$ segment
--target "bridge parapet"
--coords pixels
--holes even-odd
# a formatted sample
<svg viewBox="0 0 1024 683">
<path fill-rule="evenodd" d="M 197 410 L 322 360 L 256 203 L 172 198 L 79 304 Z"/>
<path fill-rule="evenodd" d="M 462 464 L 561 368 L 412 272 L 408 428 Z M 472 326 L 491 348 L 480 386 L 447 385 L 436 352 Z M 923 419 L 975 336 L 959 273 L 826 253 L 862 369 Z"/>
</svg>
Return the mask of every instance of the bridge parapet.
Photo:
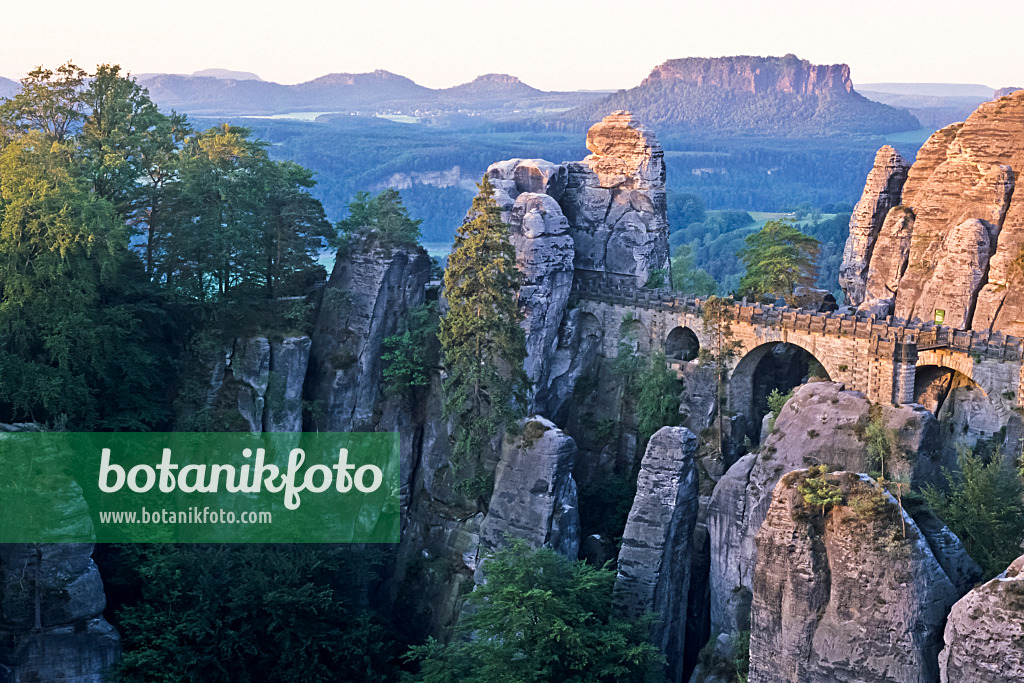
<svg viewBox="0 0 1024 683">
<path fill-rule="evenodd" d="M 785 330 L 853 339 L 878 340 L 873 345 L 881 355 L 893 352 L 897 344 L 914 344 L 921 350 L 947 348 L 952 351 L 1003 360 L 1024 360 L 1024 338 L 998 333 L 958 330 L 929 324 L 908 323 L 890 316 L 880 319 L 872 315 L 817 311 L 750 302 L 733 302 L 733 321 Z M 651 310 L 700 314 L 705 299 L 683 295 L 664 289 L 646 289 L 636 287 L 632 279 L 601 272 L 577 270 L 572 292 L 576 297 L 613 305 L 634 306 Z"/>
</svg>

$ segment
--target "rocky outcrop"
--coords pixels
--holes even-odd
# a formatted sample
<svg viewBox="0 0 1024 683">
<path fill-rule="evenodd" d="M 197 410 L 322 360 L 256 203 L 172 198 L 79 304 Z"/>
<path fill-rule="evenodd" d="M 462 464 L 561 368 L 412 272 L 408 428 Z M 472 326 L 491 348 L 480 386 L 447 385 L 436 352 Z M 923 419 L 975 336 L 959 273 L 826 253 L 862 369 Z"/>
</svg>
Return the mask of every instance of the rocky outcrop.
<svg viewBox="0 0 1024 683">
<path fill-rule="evenodd" d="M 550 547 L 571 559 L 577 559 L 580 542 L 580 524 L 577 503 L 577 487 L 572 475 L 577 449 L 574 441 L 547 419 L 535 415 L 522 423 L 518 434 L 506 435 L 497 467 L 489 508 L 480 530 L 481 546 L 489 551 L 503 547 L 507 537 L 521 538 L 534 547 Z"/>
<path fill-rule="evenodd" d="M 940 682 L 981 681 L 988 683 L 1009 683 L 1024 680 L 1024 554 L 1002 574 L 968 593 L 953 606 L 946 623 L 944 635 L 945 647 L 939 656 Z"/>
<path fill-rule="evenodd" d="M 559 341 L 559 331 L 571 292 L 573 276 L 573 244 L 567 221 L 554 198 L 546 194 L 526 192 L 517 197 L 510 213 L 511 241 L 516 250 L 518 268 L 522 274 L 518 305 L 525 315 L 521 324 L 526 334 L 527 352 L 524 368 L 534 390 L 534 410 L 539 412 L 547 409 L 551 367 Z"/>
<path fill-rule="evenodd" d="M 91 543 L 24 544 L 0 544 L 0 681 L 25 682 L 111 683 L 115 678 L 110 671 L 120 653 L 120 635 L 103 617 L 106 601 L 102 579 L 92 556 L 95 546 Z M 46 499 L 62 520 L 64 531 L 74 538 L 93 537 L 93 524 L 81 487 L 71 479 L 57 494 Z M 0 424 L 0 432 L 40 431 L 39 425 L 31 423 Z"/>
<path fill-rule="evenodd" d="M 881 466 L 869 456 L 866 429 L 873 419 L 894 436 L 900 454 L 884 465 L 887 476 L 901 475 L 915 487 L 941 483 L 942 467 L 955 467 L 955 455 L 943 449 L 938 422 L 930 412 L 920 406 L 872 406 L 860 392 L 843 391 L 841 383 L 816 382 L 799 387 L 780 413 L 772 431 L 758 452 L 745 455 L 727 471 L 714 490 L 708 511 L 708 525 L 711 547 L 711 619 L 713 632 L 734 633 L 749 629 L 747 614 L 758 551 L 754 540 L 765 518 L 776 483 L 788 472 L 818 464 L 826 464 L 833 468 L 862 472 L 876 470 Z"/>
<path fill-rule="evenodd" d="M 862 196 L 855 209 L 850 221 L 850 235 L 846 243 L 839 278 L 840 284 L 845 293 L 847 304 L 859 305 L 864 301 L 867 270 L 884 221 L 891 208 L 900 204 L 903 186 L 910 166 L 895 149 L 887 145 L 881 148 L 876 155 L 873 167 L 868 176 Z"/>
<path fill-rule="evenodd" d="M 270 432 L 302 432 L 302 399 L 310 347 L 310 337 L 302 335 L 270 339 L 263 336 L 235 339 L 214 357 L 205 404 L 216 427 L 253 433 Z"/>
<path fill-rule="evenodd" d="M 383 339 L 397 332 L 410 309 L 424 302 L 424 288 L 430 277 L 430 259 L 422 247 L 412 251 L 399 248 L 386 250 L 360 243 L 349 246 L 348 253 L 339 257 L 324 291 L 312 338 L 307 398 L 320 402 L 324 416 L 322 428 L 331 431 L 354 431 L 372 429 L 372 417 L 379 398 Z"/>
<path fill-rule="evenodd" d="M 664 153 L 656 138 L 628 112 L 618 111 L 592 126 L 587 136 L 587 147 L 592 153 L 581 162 L 569 163 L 567 185 L 560 203 L 571 227 L 576 250 L 575 266 L 579 269 L 606 272 L 626 277 L 638 286 L 644 286 L 653 270 L 664 270 L 667 276 L 669 266 L 668 225 L 666 213 Z"/>
<path fill-rule="evenodd" d="M 826 483 L 842 495 L 841 502 L 822 511 L 817 505 L 808 505 L 800 489 L 807 471 L 788 473 L 775 488 L 768 514 L 757 536 L 758 557 L 753 584 L 750 643 L 750 683 L 851 681 L 863 682 L 922 683 L 937 680 L 942 629 L 947 611 L 960 596 L 913 520 L 869 477 L 841 471 L 824 477 Z"/>
<path fill-rule="evenodd" d="M 666 658 L 666 680 L 680 682 L 683 672 L 692 543 L 698 508 L 698 475 L 694 457 L 698 440 L 688 429 L 681 427 L 663 427 L 649 439 L 638 477 L 636 495 L 626 525 L 617 562 L 618 573 L 613 596 L 614 603 L 621 612 L 635 616 L 645 613 L 657 613 L 660 621 L 652 628 L 652 639 Z"/>
<path fill-rule="evenodd" d="M 1017 336 L 1024 334 L 1024 300 L 1014 294 L 1024 282 L 1020 258 L 1024 241 L 1024 198 L 1014 198 L 1016 176 L 1024 166 L 1024 92 L 1018 91 L 982 105 L 963 123 L 953 124 L 934 133 L 920 150 L 903 187 L 900 204 L 890 209 L 873 244 L 861 231 L 852 231 L 845 251 L 843 288 L 850 300 L 867 311 L 918 322 L 931 322 L 941 310 L 944 325 L 952 328 L 997 331 Z M 869 205 L 877 200 L 870 177 L 861 201 Z M 866 272 L 859 254 L 871 253 Z"/>
</svg>

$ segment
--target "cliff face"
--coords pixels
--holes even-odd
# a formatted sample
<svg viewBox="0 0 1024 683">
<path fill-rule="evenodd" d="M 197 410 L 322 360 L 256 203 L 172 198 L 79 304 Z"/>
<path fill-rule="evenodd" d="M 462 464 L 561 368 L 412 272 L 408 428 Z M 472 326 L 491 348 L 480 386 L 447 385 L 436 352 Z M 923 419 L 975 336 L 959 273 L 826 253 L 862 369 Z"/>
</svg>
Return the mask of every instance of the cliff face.
<svg viewBox="0 0 1024 683">
<path fill-rule="evenodd" d="M 656 67 L 641 85 L 646 85 L 660 81 L 678 81 L 699 86 L 707 85 L 741 92 L 758 93 L 775 91 L 783 93 L 804 95 L 832 93 L 848 94 L 853 91 L 849 65 L 844 64 L 816 65 L 790 54 L 783 57 L 742 56 L 721 58 L 689 58 L 670 60 Z"/>
<path fill-rule="evenodd" d="M 924 683 L 936 680 L 942 629 L 946 613 L 960 595 L 912 518 L 897 506 L 897 501 L 866 476 L 843 472 L 828 475 L 825 479 L 841 493 L 843 502 L 823 511 L 806 503 L 799 489 L 807 473 L 793 471 L 777 484 L 766 519 L 757 536 L 758 559 L 754 576 L 750 642 L 750 681 L 754 683 L 852 681 L 879 683 Z"/>
<path fill-rule="evenodd" d="M 69 683 L 108 683 L 113 680 L 109 670 L 120 654 L 120 635 L 103 617 L 106 600 L 100 572 L 92 557 L 94 545 L 85 543 L 59 544 L 0 544 L 0 680 L 19 682 L 65 681 Z M 93 527 L 87 504 L 78 485 L 72 484 L 55 501 L 68 528 L 80 528 L 85 534 L 91 534 Z M 39 429 L 34 425 L 0 425 L 0 432 Z"/>
<path fill-rule="evenodd" d="M 1019 91 L 981 105 L 964 123 L 951 125 L 933 134 L 920 151 L 903 184 L 892 168 L 892 155 L 880 151 L 857 211 L 875 207 L 868 231 L 857 217 L 844 254 L 842 285 L 850 302 L 872 312 L 918 322 L 929 322 L 941 310 L 945 325 L 959 329 L 990 330 L 1018 336 L 1024 334 L 1024 300 L 1015 295 L 1024 280 L 1024 268 L 1019 267 L 1024 238 L 1024 199 L 1015 195 L 1017 175 L 1024 166 L 1024 92 Z M 899 205 L 890 206 L 876 234 L 877 214 L 896 198 Z M 884 202 L 878 190 L 882 177 L 888 180 Z"/>
<path fill-rule="evenodd" d="M 430 261 L 425 251 L 396 249 L 385 252 L 375 248 L 365 249 L 355 245 L 350 256 L 338 259 L 323 294 L 323 299 L 312 337 L 309 363 L 314 382 L 306 388 L 306 396 L 315 401 L 320 401 L 325 415 L 323 428 L 329 431 L 356 431 L 371 428 L 374 407 L 379 399 L 383 340 L 396 332 L 410 309 L 424 302 L 424 287 L 430 278 Z"/>
<path fill-rule="evenodd" d="M 651 437 L 642 461 L 637 483 L 637 492 L 625 528 L 617 563 L 618 574 L 614 590 L 614 602 L 622 613 L 635 616 L 650 612 L 660 614 L 660 621 L 652 628 L 652 639 L 666 658 L 665 678 L 673 683 L 680 681 L 683 673 L 692 546 L 698 508 L 698 475 L 694 457 L 698 439 L 688 429 L 681 427 L 664 427 Z"/>
<path fill-rule="evenodd" d="M 895 149 L 887 145 L 879 150 L 867 179 L 862 197 L 855 209 L 850 222 L 850 235 L 846 244 L 839 279 L 847 298 L 847 304 L 860 305 L 865 299 L 866 273 L 883 224 L 889 211 L 900 203 L 902 189 L 910 166 Z"/>
</svg>

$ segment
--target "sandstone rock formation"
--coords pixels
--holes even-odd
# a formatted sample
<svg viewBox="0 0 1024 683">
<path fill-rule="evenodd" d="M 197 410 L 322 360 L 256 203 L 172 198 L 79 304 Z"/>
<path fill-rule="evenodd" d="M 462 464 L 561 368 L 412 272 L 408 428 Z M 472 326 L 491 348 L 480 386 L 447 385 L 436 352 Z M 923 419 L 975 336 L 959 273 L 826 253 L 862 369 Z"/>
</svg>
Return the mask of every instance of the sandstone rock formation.
<svg viewBox="0 0 1024 683">
<path fill-rule="evenodd" d="M 683 672 L 692 543 L 698 508 L 698 475 L 694 457 L 698 440 L 688 429 L 681 427 L 663 427 L 651 437 L 638 474 L 637 493 L 625 528 L 617 565 L 618 571 L 613 601 L 621 612 L 636 616 L 647 612 L 658 613 L 660 621 L 652 630 L 652 639 L 667 659 L 666 679 L 676 683 L 681 680 Z"/>
<path fill-rule="evenodd" d="M 844 64 L 815 65 L 790 55 L 781 58 L 746 56 L 722 58 L 691 58 L 671 60 L 655 68 L 642 84 L 648 84 L 656 81 L 677 80 L 695 85 L 710 85 L 726 89 L 755 93 L 771 91 L 802 95 L 830 93 L 845 94 L 853 91 L 849 66 Z"/>
<path fill-rule="evenodd" d="M 890 209 L 900 204 L 902 189 L 910 166 L 895 149 L 887 145 L 881 148 L 876 155 L 873 167 L 868 176 L 862 196 L 850 220 L 850 235 L 846 243 L 840 275 L 840 283 L 846 294 L 848 304 L 859 305 L 864 301 L 867 270 L 883 223 Z"/>
<path fill-rule="evenodd" d="M 577 558 L 581 538 L 576 483 L 572 475 L 577 449 L 574 441 L 546 418 L 535 416 L 525 420 L 519 435 L 506 435 L 495 474 L 495 480 L 489 508 L 480 530 L 481 545 L 485 549 L 491 550 L 503 547 L 507 536 L 522 539 L 534 547 L 548 546 L 571 559 Z"/>
<path fill-rule="evenodd" d="M 271 339 L 263 336 L 235 339 L 214 357 L 205 402 L 206 409 L 212 412 L 218 426 L 257 433 L 264 432 L 302 432 L 302 393 L 304 388 L 310 347 L 310 338 L 304 335 Z"/>
<path fill-rule="evenodd" d="M 325 418 L 324 428 L 330 432 L 372 429 L 372 416 L 379 394 L 382 367 L 381 348 L 384 339 L 397 331 L 409 310 L 424 302 L 424 288 L 430 277 L 430 259 L 424 250 L 409 251 L 397 248 L 387 252 L 352 244 L 348 257 L 338 259 L 323 294 L 323 299 L 315 325 L 310 352 L 310 371 L 317 380 L 306 391 L 307 398 L 322 402 Z"/>
<path fill-rule="evenodd" d="M 890 208 L 874 240 L 864 230 L 852 230 L 844 256 L 842 284 L 849 300 L 867 311 L 913 321 L 931 322 L 941 310 L 945 326 L 961 329 L 990 330 L 1018 336 L 1024 335 L 1024 300 L 1015 295 L 1024 279 L 1019 257 L 1024 246 L 1024 200 L 1014 199 L 1015 177 L 1024 166 L 1024 92 L 1018 91 L 982 105 L 963 123 L 954 124 L 934 133 L 921 148 L 903 186 L 899 205 Z M 873 188 L 882 171 L 876 162 L 859 207 L 878 204 L 878 193 Z M 871 255 L 865 271 L 863 254 Z"/>
<path fill-rule="evenodd" d="M 939 657 L 940 683 L 952 683 L 960 681 L 985 681 L 989 683 L 1007 683 L 1024 680 L 1024 554 L 1002 574 L 968 593 L 953 606 L 947 620 L 944 636 L 945 646 Z"/>
<path fill-rule="evenodd" d="M 750 683 L 852 681 L 863 682 L 923 683 L 936 680 L 942 629 L 946 614 L 959 595 L 912 518 L 897 506 L 897 501 L 865 475 L 842 472 L 827 475 L 826 480 L 842 493 L 843 502 L 824 511 L 805 502 L 799 488 L 807 474 L 803 471 L 789 473 L 777 484 L 766 519 L 757 536 L 758 557 L 753 584 L 750 643 Z"/>
<path fill-rule="evenodd" d="M 547 389 L 550 383 L 551 364 L 558 346 L 560 324 L 565 312 L 572 286 L 573 272 L 573 243 L 567 222 L 554 198 L 546 194 L 526 192 L 517 197 L 510 213 L 511 241 L 516 250 L 518 268 L 523 273 L 518 302 L 525 317 L 522 323 L 528 343 L 524 368 L 534 389 L 534 410 L 547 409 Z"/>
<path fill-rule="evenodd" d="M 885 465 L 887 477 L 899 473 L 915 487 L 940 483 L 942 467 L 955 466 L 955 455 L 943 450 L 938 423 L 932 414 L 920 406 L 872 406 L 861 393 L 842 390 L 841 383 L 817 382 L 799 387 L 780 413 L 773 430 L 758 452 L 745 455 L 727 471 L 714 490 L 708 512 L 708 525 L 711 547 L 711 619 L 713 632 L 736 633 L 750 628 L 747 615 L 758 552 L 754 540 L 765 518 L 776 483 L 788 472 L 818 464 L 826 464 L 835 469 L 867 472 L 880 466 L 869 457 L 865 431 L 875 411 L 877 421 L 895 434 L 902 455 Z"/>
<path fill-rule="evenodd" d="M 561 203 L 571 227 L 576 250 L 576 269 L 601 271 L 628 277 L 638 286 L 644 285 L 653 270 L 664 270 L 667 276 L 669 266 L 668 227 L 666 212 L 664 154 L 656 138 L 628 112 L 620 111 L 606 117 L 589 130 L 586 145 L 592 153 L 581 162 L 568 163 L 568 181 Z"/>
</svg>

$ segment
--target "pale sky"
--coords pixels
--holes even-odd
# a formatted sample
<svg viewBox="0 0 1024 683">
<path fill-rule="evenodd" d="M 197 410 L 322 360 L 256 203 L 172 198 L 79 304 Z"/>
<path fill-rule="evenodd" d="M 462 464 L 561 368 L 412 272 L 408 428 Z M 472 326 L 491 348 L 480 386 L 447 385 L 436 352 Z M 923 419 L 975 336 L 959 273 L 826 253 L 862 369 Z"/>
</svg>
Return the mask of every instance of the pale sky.
<svg viewBox="0 0 1024 683">
<path fill-rule="evenodd" d="M 158 3 L 151 0 L 54 0 L 41 4 L 24 0 L 4 0 L 0 15 L 0 75 L 17 79 L 37 65 L 55 66 L 70 59 L 90 70 L 98 63 L 118 63 L 135 73 L 158 72 L 185 73 L 215 67 L 255 72 L 267 80 L 296 84 L 330 72 L 365 72 L 380 68 L 401 74 L 429 87 L 449 87 L 488 72 L 510 73 L 541 90 L 631 88 L 653 68 L 667 59 L 690 56 L 781 55 L 790 52 L 816 63 L 849 63 L 854 82 L 942 82 L 1024 86 L 1024 55 L 1017 39 L 1010 36 L 1024 26 L 1024 3 L 1015 0 L 986 6 L 948 0 L 640 0 L 542 0 L 538 2 L 487 0 L 178 0 Z"/>
</svg>

